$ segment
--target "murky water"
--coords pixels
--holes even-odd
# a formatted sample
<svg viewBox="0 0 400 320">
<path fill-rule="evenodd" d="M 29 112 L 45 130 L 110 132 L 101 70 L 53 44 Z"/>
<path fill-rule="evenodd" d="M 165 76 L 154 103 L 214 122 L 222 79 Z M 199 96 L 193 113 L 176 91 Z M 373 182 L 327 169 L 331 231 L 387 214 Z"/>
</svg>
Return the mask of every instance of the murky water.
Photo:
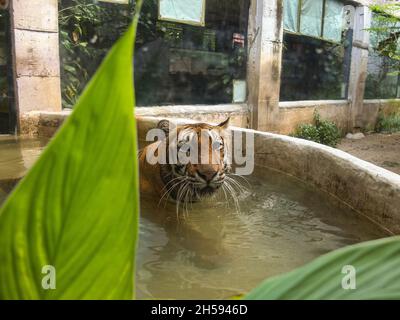
<svg viewBox="0 0 400 320">
<path fill-rule="evenodd" d="M 38 157 L 48 141 L 48 139 L 42 138 L 18 138 L 7 135 L 0 135 L 0 203 L 4 200 L 8 192 L 13 188 L 20 178 L 24 176 L 24 175 Z"/>
<path fill-rule="evenodd" d="M 247 292 L 268 277 L 292 270 L 331 250 L 362 241 L 383 237 L 387 235 L 370 222 L 332 199 L 297 180 L 264 168 L 258 168 L 252 177 L 248 178 L 250 185 L 250 191 L 240 196 L 241 213 L 237 213 L 232 205 L 228 209 L 224 201 L 212 200 L 194 205 L 185 221 L 176 222 L 175 206 L 168 204 L 165 208 L 153 199 L 143 199 L 137 278 L 137 298 L 221 299 Z"/>
<path fill-rule="evenodd" d="M 376 226 L 334 200 L 297 180 L 264 168 L 258 168 L 253 176 L 248 178 L 250 185 L 248 192 L 243 192 L 239 197 L 241 213 L 237 212 L 232 204 L 228 207 L 222 196 L 198 204 L 194 204 L 185 220 L 181 218 L 177 221 L 174 203 L 158 204 L 158 199 L 143 198 L 139 250 L 137 258 L 137 297 L 141 299 L 155 298 L 204 299 L 215 299 L 226 298 L 247 292 L 265 278 L 291 270 L 308 262 L 319 255 L 350 244 L 382 237 L 387 235 Z M 36 159 L 47 141 L 39 139 L 15 139 L 8 136 L 0 136 L 0 203 L 4 200 L 7 194 L 18 179 L 23 176 Z"/>
</svg>

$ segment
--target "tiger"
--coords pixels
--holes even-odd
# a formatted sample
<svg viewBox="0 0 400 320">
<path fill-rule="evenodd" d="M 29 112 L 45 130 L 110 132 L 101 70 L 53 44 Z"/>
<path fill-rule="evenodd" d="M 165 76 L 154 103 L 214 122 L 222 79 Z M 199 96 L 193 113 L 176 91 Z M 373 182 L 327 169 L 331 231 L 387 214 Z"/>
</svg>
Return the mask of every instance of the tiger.
<svg viewBox="0 0 400 320">
<path fill-rule="evenodd" d="M 165 133 L 165 138 L 161 141 L 154 142 L 139 151 L 140 194 L 154 194 L 158 196 L 160 201 L 163 200 L 176 203 L 178 211 L 180 204 L 193 203 L 200 201 L 204 198 L 215 195 L 221 189 L 233 190 L 229 185 L 229 175 L 232 170 L 229 152 L 230 140 L 230 134 L 228 129 L 230 122 L 230 117 L 217 125 L 202 123 L 179 125 L 171 129 L 171 123 L 167 120 L 161 120 L 156 127 Z M 190 156 L 187 146 L 191 144 L 197 138 L 198 157 L 196 154 L 197 161 L 180 162 L 178 156 L 178 161 L 171 163 L 169 156 L 169 147 L 173 144 L 177 153 L 184 152 Z M 155 164 L 148 161 L 148 154 L 157 154 L 157 150 L 163 142 L 167 150 L 166 163 L 162 164 L 158 160 Z M 206 146 L 204 139 L 208 139 L 208 156 L 201 155 L 202 145 Z M 217 160 L 211 161 L 212 157 Z"/>
</svg>

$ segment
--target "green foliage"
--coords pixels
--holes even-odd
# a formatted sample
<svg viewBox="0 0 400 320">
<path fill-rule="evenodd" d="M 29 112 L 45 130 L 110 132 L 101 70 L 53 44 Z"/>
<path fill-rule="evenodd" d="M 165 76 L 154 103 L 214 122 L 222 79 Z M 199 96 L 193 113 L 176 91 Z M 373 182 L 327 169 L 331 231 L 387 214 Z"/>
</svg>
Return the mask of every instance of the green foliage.
<svg viewBox="0 0 400 320">
<path fill-rule="evenodd" d="M 321 120 L 319 113 L 316 110 L 314 113 L 314 124 L 302 124 L 297 127 L 293 135 L 295 137 L 304 139 L 312 141 L 334 147 L 336 146 L 340 138 L 340 132 L 336 124 L 330 121 L 325 120 Z"/>
<path fill-rule="evenodd" d="M 311 124 L 302 124 L 300 125 L 299 125 L 295 132 L 294 136 L 300 138 L 307 140 L 318 142 L 320 141 L 319 137 L 319 133 L 317 128 L 315 125 Z"/>
<path fill-rule="evenodd" d="M 400 132 L 400 108 L 398 104 L 386 112 L 381 112 L 378 118 L 376 129 L 377 132 L 387 133 L 391 133 Z"/>
<path fill-rule="evenodd" d="M 138 230 L 138 183 L 136 133 L 132 109 L 134 105 L 132 60 L 135 30 L 135 24 L 111 51 L 83 94 L 71 115 L 33 167 L 9 197 L 0 212 L 0 299 L 132 299 L 134 291 L 134 262 Z M 46 290 L 42 289 L 42 268 L 47 265 L 56 267 L 56 290 Z"/>
<path fill-rule="evenodd" d="M 282 299 L 290 300 L 299 299 L 316 299 L 320 300 L 341 299 L 352 299 L 356 300 L 367 299 L 400 299 L 400 237 L 393 237 L 350 246 L 330 253 L 320 257 L 308 264 L 287 274 L 267 280 L 249 294 L 246 298 L 254 300 L 269 299 L 267 300 Z M 342 273 L 343 266 L 354 266 L 356 273 L 356 290 L 345 290 L 342 286 L 342 281 L 346 274 Z"/>
</svg>

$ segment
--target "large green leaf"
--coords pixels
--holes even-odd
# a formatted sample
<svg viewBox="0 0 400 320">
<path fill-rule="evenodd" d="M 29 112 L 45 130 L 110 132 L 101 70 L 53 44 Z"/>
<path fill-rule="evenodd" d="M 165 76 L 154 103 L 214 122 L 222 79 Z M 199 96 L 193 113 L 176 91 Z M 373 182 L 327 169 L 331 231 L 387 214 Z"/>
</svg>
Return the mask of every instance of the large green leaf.
<svg viewBox="0 0 400 320">
<path fill-rule="evenodd" d="M 136 134 L 133 109 L 134 103 L 132 58 L 137 16 L 135 22 L 121 40 L 114 46 L 83 94 L 71 115 L 36 163 L 5 203 L 0 214 L 0 299 L 132 299 L 134 290 L 134 261 L 137 237 L 138 219 L 138 176 L 136 158 Z M 42 285 L 42 268 L 45 264 L 56 267 L 56 289 L 43 290 Z"/>
<path fill-rule="evenodd" d="M 400 299 L 400 236 L 350 246 L 333 252 L 318 258 L 309 264 L 289 273 L 266 281 L 245 297 L 253 300 L 266 299 L 361 299 Z M 345 290 L 342 286 L 342 281 L 346 274 L 341 271 L 346 266 L 351 266 L 355 268 L 356 274 L 355 280 L 356 288 Z"/>
</svg>

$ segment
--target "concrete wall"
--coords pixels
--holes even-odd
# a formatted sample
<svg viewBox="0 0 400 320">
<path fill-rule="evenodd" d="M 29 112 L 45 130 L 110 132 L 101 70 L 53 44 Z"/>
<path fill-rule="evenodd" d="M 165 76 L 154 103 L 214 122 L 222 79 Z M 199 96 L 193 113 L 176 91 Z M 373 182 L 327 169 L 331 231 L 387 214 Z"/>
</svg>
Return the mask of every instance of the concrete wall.
<svg viewBox="0 0 400 320">
<path fill-rule="evenodd" d="M 58 4 L 57 0 L 37 0 L 33 1 L 19 0 L 12 0 L 10 10 L 13 51 L 15 101 L 18 115 L 34 110 L 51 111 L 61 111 L 60 67 L 58 27 Z"/>
<path fill-rule="evenodd" d="M 353 123 L 349 119 L 353 120 L 352 116 L 351 101 L 343 100 L 324 100 L 322 101 L 306 101 L 284 102 L 279 102 L 279 116 L 278 121 L 280 128 L 275 132 L 282 134 L 289 134 L 293 132 L 298 125 L 306 123 L 313 123 L 313 114 L 316 109 L 323 118 L 334 122 L 344 134 L 354 130 Z M 362 111 L 357 117 L 357 126 L 367 132 L 374 131 L 376 125 L 380 114 L 386 114 L 395 107 L 400 106 L 400 99 L 395 99 L 383 100 L 378 99 L 374 100 L 362 100 Z"/>
<path fill-rule="evenodd" d="M 364 100 L 364 110 L 362 119 L 364 128 L 365 127 L 366 131 L 370 131 L 374 130 L 375 126 L 376 126 L 379 115 L 382 114 L 384 115 L 390 113 L 390 111 L 393 111 L 393 108 L 399 108 L 400 104 L 400 99 L 382 100 L 377 99 L 375 100 Z"/>
<path fill-rule="evenodd" d="M 137 119 L 145 117 L 180 118 L 184 118 L 199 121 L 213 123 L 220 123 L 230 117 L 232 125 L 245 128 L 249 128 L 250 115 L 250 111 L 246 104 L 233 104 L 231 105 L 205 106 L 183 106 L 161 107 L 139 107 L 135 109 L 135 115 Z M 22 135 L 52 137 L 62 123 L 71 113 L 71 109 L 66 109 L 60 112 L 54 111 L 35 111 L 25 112 L 20 114 L 20 132 Z"/>
<path fill-rule="evenodd" d="M 348 93 L 348 99 L 350 103 L 349 118 L 349 130 L 352 131 L 363 129 L 363 114 L 364 110 L 363 105 L 365 86 L 367 75 L 367 69 L 369 50 L 369 33 L 367 30 L 371 24 L 371 13 L 368 7 L 364 6 L 355 7 L 353 26 L 353 38 L 351 52 L 351 62 Z"/>
<path fill-rule="evenodd" d="M 318 111 L 322 118 L 332 121 L 339 127 L 343 134 L 347 133 L 348 131 L 350 103 L 345 100 L 334 100 L 332 101 L 327 100 L 323 101 L 307 101 L 285 102 L 279 102 L 279 115 L 276 122 L 279 123 L 279 129 L 275 132 L 282 134 L 289 134 L 293 132 L 298 125 L 306 123 L 313 123 L 314 111 Z"/>
</svg>

